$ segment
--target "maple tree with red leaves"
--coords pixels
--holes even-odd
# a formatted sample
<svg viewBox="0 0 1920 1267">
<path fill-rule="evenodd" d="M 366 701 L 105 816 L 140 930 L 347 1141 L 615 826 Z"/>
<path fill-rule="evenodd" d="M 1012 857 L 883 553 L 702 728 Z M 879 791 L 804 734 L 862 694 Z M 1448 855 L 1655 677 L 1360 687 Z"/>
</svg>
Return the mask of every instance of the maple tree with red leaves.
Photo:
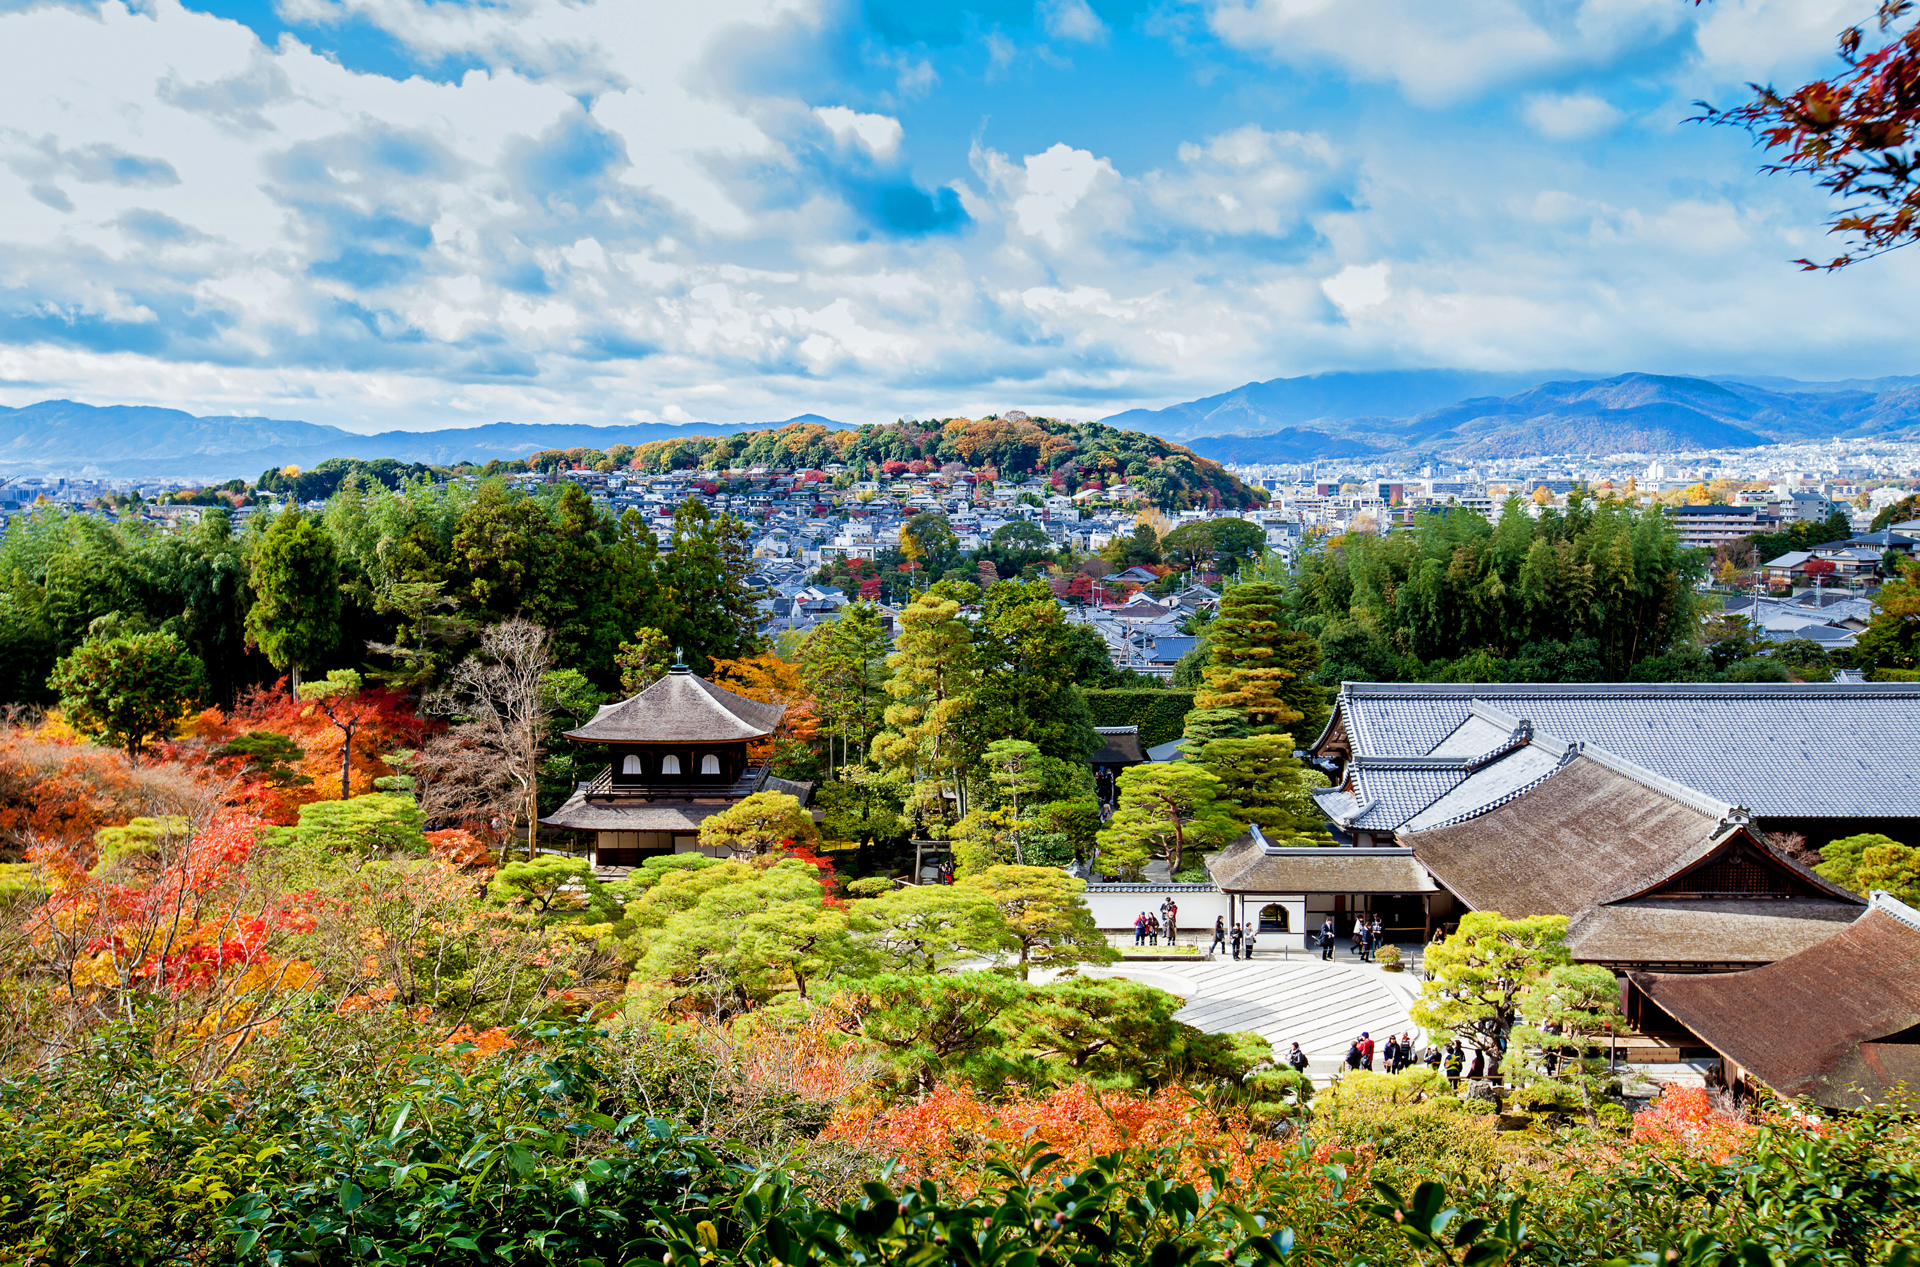
<svg viewBox="0 0 1920 1267">
<path fill-rule="evenodd" d="M 1795 261 L 1807 270 L 1838 270 L 1920 239 L 1920 146 L 1916 146 L 1916 129 L 1920 127 L 1920 22 L 1895 35 L 1894 28 L 1914 14 L 1913 0 L 1881 0 L 1876 29 L 1888 38 L 1876 48 L 1862 52 L 1868 36 L 1861 26 L 1850 27 L 1839 36 L 1839 54 L 1849 69 L 1841 75 L 1814 81 L 1788 93 L 1753 83 L 1754 97 L 1747 103 L 1722 111 L 1700 101 L 1698 121 L 1742 127 L 1778 156 L 1762 170 L 1808 174 L 1844 203 L 1829 223 L 1830 232 L 1856 238 L 1855 248 L 1822 264 L 1805 258 Z"/>
</svg>

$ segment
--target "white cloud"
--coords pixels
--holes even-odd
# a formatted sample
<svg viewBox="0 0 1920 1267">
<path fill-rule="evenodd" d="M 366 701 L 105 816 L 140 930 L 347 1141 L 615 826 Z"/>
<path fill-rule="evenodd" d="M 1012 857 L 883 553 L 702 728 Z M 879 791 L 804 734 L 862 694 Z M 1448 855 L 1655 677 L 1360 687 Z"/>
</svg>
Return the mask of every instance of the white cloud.
<svg viewBox="0 0 1920 1267">
<path fill-rule="evenodd" d="M 1104 41 L 1109 33 L 1107 26 L 1094 12 L 1085 0 L 1038 0 L 1035 11 L 1037 21 L 1050 38 L 1069 42 L 1096 43 Z"/>
<path fill-rule="evenodd" d="M 1391 265 L 1383 262 L 1365 266 L 1348 265 L 1337 274 L 1323 281 L 1320 286 L 1324 292 L 1344 314 L 1349 315 L 1381 305 L 1389 296 L 1388 277 Z"/>
<path fill-rule="evenodd" d="M 1675 29 L 1686 18 L 1680 7 L 1661 0 L 1556 0 L 1381 0 L 1363 5 L 1332 0 L 1206 0 L 1209 25 L 1228 44 L 1289 64 L 1333 64 L 1355 79 L 1396 82 L 1411 99 L 1426 104 L 1441 104 L 1481 95 L 1498 86 L 1566 66 L 1602 64 L 1621 49 Z"/>
<path fill-rule="evenodd" d="M 1075 232 L 1076 213 L 1086 204 L 1102 201 L 1096 195 L 1116 188 L 1120 178 L 1109 160 L 1058 142 L 1040 154 L 1027 155 L 1016 169 L 1001 156 L 990 152 L 982 156 L 991 180 L 1009 194 L 1012 220 L 1021 233 L 1040 239 L 1053 250 L 1063 249 Z"/>
<path fill-rule="evenodd" d="M 1559 94 L 1541 93 L 1527 96 L 1523 110 L 1527 121 L 1541 135 L 1553 140 L 1579 140 L 1611 130 L 1623 117 L 1622 113 L 1603 97 L 1587 93 Z"/>
<path fill-rule="evenodd" d="M 843 106 L 816 106 L 813 112 L 841 143 L 857 142 L 877 158 L 891 158 L 898 151 L 904 130 L 897 119 L 884 115 L 858 112 Z"/>
</svg>

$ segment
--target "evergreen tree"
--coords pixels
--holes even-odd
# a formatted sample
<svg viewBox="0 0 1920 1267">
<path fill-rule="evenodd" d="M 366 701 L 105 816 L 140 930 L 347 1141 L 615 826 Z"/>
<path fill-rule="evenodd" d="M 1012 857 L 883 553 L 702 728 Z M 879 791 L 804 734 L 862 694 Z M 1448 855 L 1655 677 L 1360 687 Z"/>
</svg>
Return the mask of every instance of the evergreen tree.
<svg viewBox="0 0 1920 1267">
<path fill-rule="evenodd" d="M 1231 587 L 1221 598 L 1218 614 L 1207 630 L 1209 663 L 1203 673 L 1204 687 L 1195 694 L 1195 707 L 1204 710 L 1232 709 L 1244 714 L 1253 733 L 1275 733 L 1297 724 L 1316 735 L 1328 712 L 1324 691 L 1312 680 L 1320 665 L 1320 650 L 1311 637 L 1288 627 L 1282 588 L 1268 582 L 1249 582 Z"/>
<path fill-rule="evenodd" d="M 136 761 L 153 740 L 168 735 L 186 712 L 199 700 L 205 688 L 202 664 L 172 633 L 157 632 L 86 641 L 57 663 L 48 684 L 58 694 L 66 721 L 81 733 L 124 750 Z"/>
<path fill-rule="evenodd" d="M 762 648 L 758 628 L 757 591 L 746 583 L 753 566 L 748 526 L 727 514 L 714 518 L 701 503 L 689 499 L 676 510 L 670 536 L 670 548 L 656 568 L 667 614 L 660 625 L 697 673 L 709 676 L 713 658 L 737 659 L 753 655 Z"/>
<path fill-rule="evenodd" d="M 337 553 L 331 536 L 299 511 L 290 508 L 280 513 L 254 545 L 251 556 L 251 584 L 256 598 L 245 622 L 248 644 L 259 647 L 276 669 L 290 672 L 292 688 L 297 696 L 302 670 L 313 667 L 338 644 L 341 601 Z"/>
<path fill-rule="evenodd" d="M 1312 789 L 1327 786 L 1327 777 L 1304 766 L 1294 755 L 1294 738 L 1287 734 L 1211 739 L 1198 752 L 1185 755 L 1220 781 L 1219 798 L 1235 807 L 1237 818 L 1258 825 L 1270 843 L 1277 845 L 1331 845 L 1324 815 L 1308 794 Z"/>
<path fill-rule="evenodd" d="M 874 760 L 907 780 L 914 791 L 912 806 L 923 820 L 948 818 L 941 798 L 949 791 L 954 795 L 956 814 L 963 817 L 967 809 L 964 775 L 983 744 L 978 723 L 980 667 L 971 627 L 960 615 L 961 598 L 970 600 L 978 594 L 971 585 L 939 583 L 899 612 L 900 631 L 885 688 L 892 701 L 884 711 L 885 728 L 872 743 Z"/>
<path fill-rule="evenodd" d="M 1170 874 L 1179 874 L 1190 855 L 1218 849 L 1243 832 L 1245 824 L 1222 798 L 1220 781 L 1210 772 L 1188 761 L 1141 764 L 1128 769 L 1119 778 L 1119 806 L 1100 836 L 1099 866 L 1103 874 L 1138 874 L 1152 858 L 1165 858 Z"/>
<path fill-rule="evenodd" d="M 1099 745 L 1090 710 L 1074 679 L 1081 662 L 1082 644 L 1044 581 L 1008 582 L 988 588 L 974 633 L 982 678 L 980 697 L 986 733 L 1032 742 L 1047 756 L 1081 762 Z"/>
<path fill-rule="evenodd" d="M 845 764 L 850 752 L 857 761 L 865 761 L 868 743 L 883 721 L 888 671 L 886 660 L 892 641 L 875 604 L 861 601 L 846 605 L 836 620 L 818 625 L 808 633 L 798 652 L 803 677 L 813 696 L 831 745 L 837 740 L 838 764 Z M 830 747 L 829 765 L 836 760 Z"/>
</svg>

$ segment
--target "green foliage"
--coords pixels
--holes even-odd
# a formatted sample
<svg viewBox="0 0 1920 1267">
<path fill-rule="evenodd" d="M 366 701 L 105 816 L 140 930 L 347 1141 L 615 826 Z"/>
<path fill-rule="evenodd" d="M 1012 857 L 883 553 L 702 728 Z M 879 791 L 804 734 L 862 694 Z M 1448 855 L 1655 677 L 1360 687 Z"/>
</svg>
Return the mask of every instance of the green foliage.
<svg viewBox="0 0 1920 1267">
<path fill-rule="evenodd" d="M 1907 672 L 1920 668 L 1920 562 L 1905 560 L 1898 579 L 1889 579 L 1876 596 L 1876 611 L 1867 629 L 1860 634 L 1854 652 L 1855 663 L 1862 666 Z M 1905 680 L 1883 674 L 1876 675 L 1882 680 Z"/>
<path fill-rule="evenodd" d="M 1876 513 L 1869 528 L 1869 533 L 1876 533 L 1889 529 L 1891 525 L 1920 519 L 1920 494 L 1914 494 L 1884 507 Z"/>
<path fill-rule="evenodd" d="M 1429 669 L 1484 651 L 1490 661 L 1505 661 L 1530 644 L 1568 647 L 1591 639 L 1607 680 L 1624 680 L 1637 663 L 1667 655 L 1694 639 L 1701 602 L 1693 586 L 1705 573 L 1704 555 L 1680 548 L 1677 527 L 1656 509 L 1642 512 L 1616 501 L 1588 502 L 1576 493 L 1564 512 L 1550 510 L 1534 520 L 1511 498 L 1496 525 L 1474 515 L 1420 514 L 1411 529 L 1379 537 L 1348 533 L 1326 552 L 1306 556 L 1290 597 L 1303 627 L 1317 634 L 1324 657 L 1322 680 L 1417 680 L 1431 675 Z M 1452 676 L 1473 681 L 1464 664 Z"/>
<path fill-rule="evenodd" d="M 169 735 L 184 713 L 199 701 L 206 687 L 202 663 L 172 634 L 160 632 L 86 641 L 57 663 L 47 683 L 58 694 L 65 719 L 81 734 L 124 750 L 136 759 L 154 740 Z"/>
<path fill-rule="evenodd" d="M 803 678 L 812 693 L 824 731 L 838 743 L 837 761 L 829 764 L 845 764 L 850 753 L 855 761 L 864 760 L 870 739 L 880 729 L 888 696 L 884 686 L 888 677 L 887 657 L 893 643 L 874 603 L 855 601 L 843 608 L 837 620 L 818 625 L 808 634 L 797 655 Z"/>
<path fill-rule="evenodd" d="M 256 599 L 246 618 L 247 642 L 263 652 L 276 669 L 292 671 L 296 685 L 302 671 L 316 666 L 321 658 L 333 650 L 340 637 L 341 591 L 340 562 L 333 538 L 321 525 L 290 507 L 274 517 L 264 534 L 254 541 L 250 558 L 250 580 Z"/>
<path fill-rule="evenodd" d="M 1309 796 L 1310 791 L 1327 785 L 1326 775 L 1308 768 L 1293 755 L 1295 746 L 1292 735 L 1273 734 L 1238 738 L 1217 738 L 1197 746 L 1190 740 L 1186 760 L 1197 764 L 1219 781 L 1219 798 L 1233 806 L 1235 819 L 1259 825 L 1271 843 L 1307 844 L 1332 843 L 1325 826 L 1326 818 Z"/>
<path fill-rule="evenodd" d="M 636 1002 L 643 1012 L 690 1009 L 726 1017 L 765 1004 L 790 988 L 805 999 L 811 982 L 851 968 L 856 954 L 845 913 L 829 908 L 815 867 L 787 858 L 765 867 L 730 861 L 696 869 L 664 870 L 624 912 L 635 925 L 642 956 L 636 974 Z"/>
<path fill-rule="evenodd" d="M 1246 829 L 1233 804 L 1224 800 L 1222 782 L 1206 769 L 1187 761 L 1138 765 L 1125 770 L 1118 781 L 1119 806 L 1100 835 L 1099 866 L 1103 874 L 1138 875 L 1151 858 L 1165 858 L 1171 873 L 1181 872 L 1183 858 L 1220 848 Z"/>
<path fill-rule="evenodd" d="M 488 895 L 496 901 L 520 907 L 541 918 L 580 911 L 607 921 L 618 918 L 618 909 L 608 889 L 594 878 L 592 866 L 586 859 L 548 855 L 506 862 L 495 871 L 488 885 Z"/>
<path fill-rule="evenodd" d="M 1509 1035 L 1520 1018 L 1523 993 L 1571 961 L 1565 942 L 1567 919 L 1563 916 L 1538 916 L 1509 920 L 1496 911 L 1466 913 L 1454 934 L 1426 948 L 1424 966 L 1427 977 L 1410 1015 L 1431 1036 L 1451 1035 L 1487 1054 L 1490 1069 L 1499 1063 L 1499 1041 Z"/>
<path fill-rule="evenodd" d="M 1031 967 L 1069 967 L 1078 963 L 1115 963 L 1119 957 L 1099 930 L 1084 899 L 1086 882 L 1049 867 L 996 865 L 957 881 L 955 889 L 989 898 L 998 909 L 1016 946 L 1018 974 L 1024 981 Z"/>
<path fill-rule="evenodd" d="M 620 673 L 620 691 L 624 697 L 638 694 L 667 673 L 673 662 L 674 651 L 666 634 L 656 628 L 642 627 L 634 632 L 632 642 L 620 642 L 614 662 Z"/>
<path fill-rule="evenodd" d="M 329 856 L 361 860 L 377 858 L 425 855 L 428 847 L 422 829 L 426 819 L 411 797 L 392 793 L 372 793 L 346 800 L 317 801 L 301 806 L 295 826 L 270 829 L 266 843 L 297 850 L 312 857 Z"/>
<path fill-rule="evenodd" d="M 699 840 L 703 847 L 726 849 L 736 857 L 768 855 L 782 848 L 812 844 L 820 838 L 812 817 L 792 795 L 778 792 L 757 792 L 702 820 L 699 830 Z"/>
<path fill-rule="evenodd" d="M 213 751 L 216 757 L 241 759 L 252 775 L 275 787 L 310 786 L 313 779 L 298 773 L 294 764 L 305 759 L 306 753 L 287 735 L 265 731 L 252 731 L 237 737 Z"/>
<path fill-rule="evenodd" d="M 187 819 L 179 816 L 142 817 L 133 818 L 123 826 L 104 828 L 95 833 L 96 870 L 107 872 L 126 863 L 159 856 L 158 844 L 163 840 L 183 836 L 189 829 Z"/>
<path fill-rule="evenodd" d="M 1089 690 L 1083 693 L 1095 726 L 1138 726 L 1142 748 L 1150 748 L 1181 738 L 1184 719 L 1194 706 L 1194 693 L 1190 690 L 1135 689 Z"/>
<path fill-rule="evenodd" d="M 1232 709 L 1244 714 L 1254 734 L 1272 734 L 1297 724 L 1313 735 L 1323 727 L 1329 712 L 1325 690 L 1314 681 L 1323 661 L 1320 646 L 1308 635 L 1290 627 L 1283 588 L 1268 582 L 1255 581 L 1231 586 L 1222 597 L 1217 614 L 1207 630 L 1208 663 L 1202 674 L 1205 685 L 1195 693 L 1194 707 L 1205 710 Z"/>
<path fill-rule="evenodd" d="M 994 958 L 1000 951 L 1012 948 L 1013 938 L 992 896 L 946 885 L 909 885 L 886 890 L 851 905 L 849 925 L 855 940 L 875 961 L 912 974 L 939 973 L 963 961 Z M 868 881 L 855 881 L 850 890 Z"/>
<path fill-rule="evenodd" d="M 1619 1005 L 1620 985 L 1610 969 L 1593 965 L 1559 964 L 1523 988 L 1520 1004 L 1522 1022 L 1510 1034 L 1521 1058 L 1507 1061 L 1510 1081 L 1521 1084 L 1545 1082 L 1571 1093 L 1592 1128 L 1599 1129 L 1601 1097 L 1611 1077 L 1607 1036 L 1625 1032 L 1628 1027 Z"/>
<path fill-rule="evenodd" d="M 1858 893 L 1865 893 L 1857 881 L 1856 874 L 1868 849 L 1900 845 L 1894 839 L 1879 833 L 1863 833 L 1834 840 L 1820 847 L 1821 862 L 1812 869 L 1821 877 Z"/>
</svg>

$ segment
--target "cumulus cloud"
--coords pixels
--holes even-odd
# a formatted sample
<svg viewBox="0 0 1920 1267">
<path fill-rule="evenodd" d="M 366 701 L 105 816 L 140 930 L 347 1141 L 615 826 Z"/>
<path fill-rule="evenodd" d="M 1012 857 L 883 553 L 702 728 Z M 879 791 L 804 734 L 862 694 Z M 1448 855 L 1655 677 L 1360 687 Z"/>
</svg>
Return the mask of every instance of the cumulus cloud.
<svg viewBox="0 0 1920 1267">
<path fill-rule="evenodd" d="M 1524 114 L 1530 125 L 1541 135 L 1554 140 L 1577 140 L 1612 130 L 1623 117 L 1621 112 L 1603 97 L 1588 93 L 1555 94 L 1543 93 L 1529 95 L 1524 102 Z"/>
<path fill-rule="evenodd" d="M 1183 83 L 1133 69 L 1152 30 L 1105 27 L 1084 3 L 1039 3 L 1031 29 L 969 26 L 885 46 L 852 7 L 819 0 L 734 0 L 645 8 L 613 0 L 280 0 L 290 34 L 269 48 L 244 26 L 162 0 L 39 6 L 0 14 L 0 378 L 7 404 L 55 394 L 388 427 L 519 419 L 768 421 L 811 409 L 854 420 L 1025 405 L 1085 417 L 1285 373 L 1384 364 L 1807 369 L 1829 356 L 1892 373 L 1906 342 L 1877 316 L 1920 283 L 1920 265 L 1893 255 L 1859 276 L 1806 278 L 1783 263 L 1816 248 L 1818 193 L 1753 176 L 1750 152 L 1704 130 L 1661 129 L 1649 99 L 1692 100 L 1692 83 L 1752 56 L 1787 58 L 1803 24 L 1784 0 L 1722 0 L 1691 17 L 1663 0 L 1482 0 L 1364 9 L 1312 0 L 1211 0 L 1179 48 L 1221 78 L 1200 111 Z M 377 30 L 400 72 L 369 73 L 332 39 Z M 1060 113 L 1051 95 L 1099 88 L 1128 115 Z M 1774 313 L 1810 313 L 1782 365 Z M 1075 46 L 1076 70 L 1045 62 L 1033 40 Z M 1699 48 L 1671 35 L 1696 21 Z"/>
<path fill-rule="evenodd" d="M 820 106 L 812 111 L 841 143 L 858 143 L 876 158 L 890 158 L 898 151 L 904 130 L 898 120 L 884 115 L 861 113 L 844 106 Z"/>
</svg>

